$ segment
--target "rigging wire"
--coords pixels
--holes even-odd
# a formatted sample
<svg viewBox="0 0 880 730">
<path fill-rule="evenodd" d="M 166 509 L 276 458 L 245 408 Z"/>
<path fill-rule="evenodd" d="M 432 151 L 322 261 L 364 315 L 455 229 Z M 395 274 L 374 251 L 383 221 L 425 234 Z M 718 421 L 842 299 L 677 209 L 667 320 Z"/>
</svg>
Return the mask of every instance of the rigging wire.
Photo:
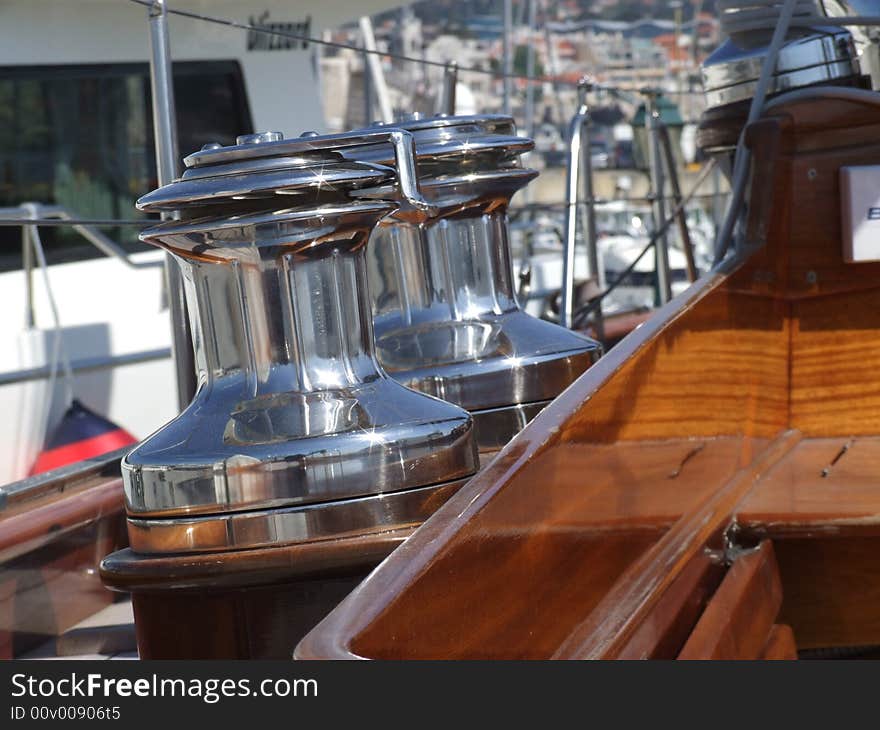
<svg viewBox="0 0 880 730">
<path fill-rule="evenodd" d="M 785 42 L 794 14 L 804 5 L 804 0 L 725 0 L 724 5 L 731 9 L 735 6 L 749 9 L 758 4 L 768 6 L 772 4 L 776 13 L 775 26 L 770 44 L 765 55 L 747 119 L 738 140 L 735 154 L 730 196 L 724 219 L 717 236 L 715 245 L 716 251 L 713 266 L 718 266 L 726 256 L 731 244 L 735 228 L 741 216 L 743 203 L 751 165 L 751 154 L 745 143 L 746 129 L 758 119 L 762 113 L 767 95 L 775 72 L 780 51 Z M 772 27 L 772 20 L 766 19 L 767 27 Z"/>
<path fill-rule="evenodd" d="M 32 225 L 48 227 L 83 226 L 101 227 L 134 226 L 145 228 L 158 224 L 158 219 L 137 220 L 123 219 L 86 219 L 64 218 L 23 218 L 0 218 L 0 227 L 18 227 Z"/>
<path fill-rule="evenodd" d="M 586 318 L 600 307 L 603 301 L 631 275 L 640 261 L 656 244 L 659 239 L 666 234 L 676 221 L 679 214 L 683 211 L 693 198 L 696 191 L 705 180 L 716 165 L 715 159 L 711 159 L 701 171 L 693 186 L 690 194 L 681 199 L 665 220 L 651 235 L 647 243 L 635 259 L 616 278 L 603 292 L 575 311 L 572 320 L 576 328 L 583 323 Z"/>
<path fill-rule="evenodd" d="M 195 20 L 251 32 L 267 34 L 340 50 L 350 50 L 362 54 L 370 54 L 405 62 L 445 69 L 447 65 L 447 61 L 436 61 L 388 51 L 369 49 L 347 43 L 245 23 L 227 18 L 212 16 L 166 6 L 166 13 Z M 529 83 L 552 84 L 578 88 L 579 82 L 546 75 L 529 75 L 489 69 L 476 66 L 458 66 L 459 72 L 464 72 L 487 75 L 500 79 L 506 78 L 524 81 Z M 597 90 L 616 91 L 627 93 L 639 92 L 640 87 L 628 87 L 597 86 Z M 693 90 L 663 90 L 664 95 L 702 95 L 703 91 Z M 152 0 L 127 0 L 129 2 L 149 8 L 153 6 Z"/>
<path fill-rule="evenodd" d="M 127 226 L 145 229 L 158 224 L 158 219 L 133 220 L 129 219 L 90 219 L 68 218 L 0 218 L 0 227 L 25 227 L 31 225 L 37 225 L 43 227 L 73 227 L 78 226 L 109 227 Z M 566 208 L 569 204 L 565 202 L 533 202 L 514 205 L 515 212 L 525 212 L 535 209 L 560 210 Z M 593 203 L 600 205 L 619 202 L 643 204 L 652 202 L 656 198 L 649 196 L 632 196 L 625 198 L 594 198 Z M 691 196 L 691 200 L 711 200 L 730 194 L 726 192 L 717 193 L 700 193 Z M 675 200 L 674 196 L 666 195 L 663 200 L 671 203 Z M 575 203 L 579 205 L 591 202 L 585 199 L 578 199 Z M 608 168 L 614 170 L 629 171 L 624 168 Z"/>
<path fill-rule="evenodd" d="M 48 265 L 44 250 L 37 226 L 28 224 L 26 228 L 29 243 L 37 260 L 41 275 L 53 322 L 53 340 L 49 378 L 49 398 L 47 404 L 46 421 L 52 406 L 52 397 L 57 379 L 59 366 L 63 377 L 64 389 L 64 401 L 65 409 L 74 399 L 74 378 L 73 371 L 69 357 L 63 343 L 63 328 L 61 322 L 59 310 L 50 282 Z"/>
<path fill-rule="evenodd" d="M 31 225 L 37 225 L 43 227 L 62 227 L 79 226 L 106 227 L 128 226 L 144 229 L 157 225 L 159 219 L 144 219 L 140 220 L 126 219 L 47 218 L 23 218 L 0 218 L 0 227 L 23 227 Z M 526 211 L 538 208 L 543 209 L 563 209 L 570 204 L 562 202 L 536 202 L 519 204 L 515 206 L 515 211 Z M 606 198 L 596 197 L 592 202 L 599 205 L 615 202 L 638 203 L 651 203 L 656 198 L 649 196 L 631 196 L 626 198 Z M 727 191 L 718 193 L 700 193 L 690 196 L 690 200 L 712 200 L 719 196 L 729 195 Z M 578 199 L 577 204 L 585 204 L 591 201 L 585 199 Z M 674 197 L 667 195 L 663 198 L 668 202 L 674 201 Z M 625 168 L 608 168 L 612 170 L 620 170 L 629 171 Z"/>
</svg>

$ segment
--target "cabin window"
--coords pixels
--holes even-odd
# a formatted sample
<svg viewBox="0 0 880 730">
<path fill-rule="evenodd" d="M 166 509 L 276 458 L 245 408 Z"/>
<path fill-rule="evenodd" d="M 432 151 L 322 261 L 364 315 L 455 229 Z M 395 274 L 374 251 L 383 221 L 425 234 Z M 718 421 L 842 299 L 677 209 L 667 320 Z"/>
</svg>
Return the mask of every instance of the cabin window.
<svg viewBox="0 0 880 730">
<path fill-rule="evenodd" d="M 62 205 L 76 217 L 91 219 L 130 219 L 142 217 L 133 207 L 136 199 L 157 186 L 152 121 L 149 69 L 147 64 L 97 65 L 40 67 L 0 67 L 0 207 L 12 207 L 29 201 Z M 176 62 L 173 69 L 181 157 L 209 142 L 233 144 L 236 136 L 253 130 L 240 67 L 236 61 Z M 82 260 L 103 255 L 69 228 L 43 228 L 41 235 L 50 264 Z M 0 272 L 21 268 L 21 228 L 0 226 Z M 137 228 L 129 226 L 101 229 L 130 252 L 148 248 L 137 242 Z"/>
</svg>

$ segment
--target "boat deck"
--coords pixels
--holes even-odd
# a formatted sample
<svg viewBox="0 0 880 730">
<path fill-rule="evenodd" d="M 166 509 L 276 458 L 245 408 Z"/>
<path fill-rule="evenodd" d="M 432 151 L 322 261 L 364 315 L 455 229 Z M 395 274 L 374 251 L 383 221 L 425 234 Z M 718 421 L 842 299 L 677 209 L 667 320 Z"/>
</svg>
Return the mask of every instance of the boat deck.
<svg viewBox="0 0 880 730">
<path fill-rule="evenodd" d="M 302 658 L 748 658 L 794 656 L 796 651 L 880 645 L 880 396 L 877 375 L 880 358 L 880 261 L 849 263 L 842 255 L 840 168 L 880 163 L 880 104 L 875 93 L 856 92 L 830 105 L 818 90 L 814 99 L 805 92 L 748 129 L 754 167 L 743 254 L 732 263 L 704 277 L 617 346 L 534 420 L 489 466 L 445 505 L 297 647 Z"/>
<path fill-rule="evenodd" d="M 826 532 L 877 528 L 880 524 L 880 437 L 854 437 L 850 438 L 808 438 L 802 440 L 759 481 L 737 511 L 737 518 L 742 525 L 794 534 L 808 534 L 816 528 Z"/>
</svg>

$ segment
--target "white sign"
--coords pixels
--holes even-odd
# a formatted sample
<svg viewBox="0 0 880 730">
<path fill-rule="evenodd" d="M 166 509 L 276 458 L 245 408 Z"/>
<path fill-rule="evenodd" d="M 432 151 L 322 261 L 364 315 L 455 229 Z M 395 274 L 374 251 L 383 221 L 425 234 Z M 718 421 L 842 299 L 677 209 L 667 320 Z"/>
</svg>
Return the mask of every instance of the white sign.
<svg viewBox="0 0 880 730">
<path fill-rule="evenodd" d="M 841 168 L 841 199 L 843 250 L 844 260 L 849 263 L 880 261 L 880 164 L 870 166 L 853 166 Z"/>
</svg>

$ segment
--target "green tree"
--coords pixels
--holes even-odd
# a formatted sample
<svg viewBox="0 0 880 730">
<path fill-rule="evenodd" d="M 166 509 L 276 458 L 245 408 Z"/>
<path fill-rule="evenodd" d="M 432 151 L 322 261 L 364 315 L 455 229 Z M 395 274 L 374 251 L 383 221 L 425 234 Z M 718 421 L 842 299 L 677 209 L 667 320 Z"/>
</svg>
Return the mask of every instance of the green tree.
<svg viewBox="0 0 880 730">
<path fill-rule="evenodd" d="M 525 76 L 528 70 L 528 47 L 525 45 L 519 45 L 515 47 L 513 62 L 513 71 L 515 74 Z M 545 73 L 544 67 L 539 58 L 536 57 L 534 75 L 537 76 L 543 76 Z"/>
</svg>

